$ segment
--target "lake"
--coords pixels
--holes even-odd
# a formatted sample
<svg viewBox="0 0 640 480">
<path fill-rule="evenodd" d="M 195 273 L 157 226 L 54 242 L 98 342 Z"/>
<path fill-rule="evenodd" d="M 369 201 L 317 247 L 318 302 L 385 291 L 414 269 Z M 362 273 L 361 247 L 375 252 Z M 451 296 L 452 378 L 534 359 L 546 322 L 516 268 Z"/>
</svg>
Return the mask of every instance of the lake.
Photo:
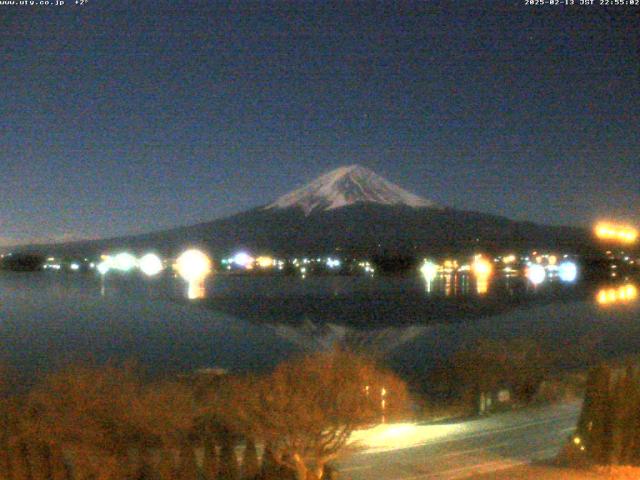
<svg viewBox="0 0 640 480">
<path fill-rule="evenodd" d="M 205 299 L 187 301 L 183 282 L 170 276 L 152 280 L 136 277 L 111 276 L 103 284 L 92 274 L 0 272 L 0 361 L 12 366 L 24 378 L 79 359 L 97 361 L 135 359 L 154 372 L 176 372 L 216 366 L 234 371 L 262 370 L 297 352 L 309 351 L 341 342 L 381 355 L 402 372 L 425 371 L 443 361 L 461 346 L 478 338 L 503 339 L 527 336 L 557 347 L 575 345 L 586 338 L 595 338 L 595 348 L 601 355 L 640 352 L 640 307 L 635 299 L 608 305 L 598 304 L 597 285 L 567 287 L 557 284 L 534 290 L 519 279 L 501 279 L 480 295 L 471 281 L 460 278 L 447 287 L 444 281 L 426 288 L 420 278 L 356 277 L 297 277 L 217 275 L 207 282 Z"/>
</svg>

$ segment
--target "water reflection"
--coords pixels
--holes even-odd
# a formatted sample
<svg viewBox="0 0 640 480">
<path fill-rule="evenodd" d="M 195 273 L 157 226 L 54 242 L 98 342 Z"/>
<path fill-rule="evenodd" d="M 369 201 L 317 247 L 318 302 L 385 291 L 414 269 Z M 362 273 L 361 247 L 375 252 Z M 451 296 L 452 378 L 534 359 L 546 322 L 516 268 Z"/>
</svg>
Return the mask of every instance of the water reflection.
<svg viewBox="0 0 640 480">
<path fill-rule="evenodd" d="M 207 294 L 205 283 L 205 279 L 199 279 L 193 280 L 188 282 L 187 296 L 189 300 L 202 299 L 206 298 Z"/>
<path fill-rule="evenodd" d="M 477 277 L 476 280 L 476 289 L 478 294 L 480 295 L 484 295 L 488 293 L 489 287 L 489 277 Z"/>
<path fill-rule="evenodd" d="M 489 294 L 494 283 L 491 275 L 479 275 L 481 276 L 472 275 L 468 272 L 456 272 L 454 273 L 439 273 L 436 277 L 431 280 L 423 279 L 424 291 L 428 296 L 461 297 L 472 295 L 479 296 L 484 296 Z M 507 281 L 504 286 L 509 286 Z"/>
<path fill-rule="evenodd" d="M 476 290 L 479 295 L 486 295 L 489 289 L 489 281 L 493 272 L 493 267 L 491 263 L 480 255 L 479 255 L 474 258 L 471 268 L 476 280 Z"/>
<path fill-rule="evenodd" d="M 596 298 L 598 304 L 605 306 L 619 304 L 629 303 L 637 300 L 638 294 L 637 288 L 634 284 L 628 283 L 615 287 L 601 288 L 598 292 Z"/>
<path fill-rule="evenodd" d="M 304 351 L 311 352 L 333 348 L 337 345 L 356 351 L 366 352 L 373 355 L 386 355 L 399 349 L 425 333 L 429 329 L 425 326 L 418 325 L 400 326 L 389 326 L 378 328 L 364 329 L 330 323 L 319 323 L 306 319 L 299 324 L 285 323 L 272 324 L 271 326 L 278 337 L 285 339 Z"/>
</svg>

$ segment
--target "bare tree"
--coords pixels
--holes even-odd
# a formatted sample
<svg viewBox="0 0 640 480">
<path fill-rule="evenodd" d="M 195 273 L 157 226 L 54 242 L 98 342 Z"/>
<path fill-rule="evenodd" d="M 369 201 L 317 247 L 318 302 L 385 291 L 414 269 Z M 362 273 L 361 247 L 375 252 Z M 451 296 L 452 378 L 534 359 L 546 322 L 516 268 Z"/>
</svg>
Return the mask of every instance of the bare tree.
<svg viewBox="0 0 640 480">
<path fill-rule="evenodd" d="M 222 416 L 232 422 L 235 427 L 256 437 L 269 444 L 274 459 L 280 464 L 295 471 L 299 480 L 316 480 L 321 478 L 326 464 L 335 459 L 344 451 L 354 430 L 375 424 L 406 410 L 408 397 L 406 385 L 390 372 L 377 368 L 374 363 L 363 357 L 343 351 L 336 351 L 329 353 L 320 353 L 282 363 L 270 374 L 263 377 L 231 382 L 228 387 L 226 400 L 217 404 L 225 408 Z"/>
</svg>

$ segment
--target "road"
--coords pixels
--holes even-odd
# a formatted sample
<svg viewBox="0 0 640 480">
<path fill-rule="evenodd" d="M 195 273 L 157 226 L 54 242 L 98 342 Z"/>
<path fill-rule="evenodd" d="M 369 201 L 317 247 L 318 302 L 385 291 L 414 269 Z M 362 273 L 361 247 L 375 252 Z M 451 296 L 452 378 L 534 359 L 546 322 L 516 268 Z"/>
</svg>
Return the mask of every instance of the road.
<svg viewBox="0 0 640 480">
<path fill-rule="evenodd" d="M 344 460 L 339 466 L 341 480 L 448 480 L 468 478 L 554 457 L 563 443 L 574 430 L 580 409 L 580 403 L 576 402 L 497 414 L 487 417 L 463 422 L 432 425 L 408 424 L 395 424 L 380 426 L 364 432 L 356 432 L 354 437 L 359 443 L 361 450 Z"/>
</svg>

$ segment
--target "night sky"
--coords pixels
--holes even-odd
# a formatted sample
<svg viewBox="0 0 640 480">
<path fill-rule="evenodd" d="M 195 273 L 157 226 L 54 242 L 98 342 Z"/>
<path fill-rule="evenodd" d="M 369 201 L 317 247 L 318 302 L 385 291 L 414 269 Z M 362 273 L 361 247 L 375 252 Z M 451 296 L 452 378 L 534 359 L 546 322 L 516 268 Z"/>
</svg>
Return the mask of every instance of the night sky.
<svg viewBox="0 0 640 480">
<path fill-rule="evenodd" d="M 254 2 L 121 1 L 92 0 L 84 7 L 0 7 L 0 245 L 131 234 L 204 221 L 263 204 L 337 166 L 359 163 L 415 193 L 450 207 L 478 210 L 542 223 L 584 225 L 604 216 L 640 224 L 640 7 L 527 7 L 523 1 L 395 2 Z"/>
</svg>

